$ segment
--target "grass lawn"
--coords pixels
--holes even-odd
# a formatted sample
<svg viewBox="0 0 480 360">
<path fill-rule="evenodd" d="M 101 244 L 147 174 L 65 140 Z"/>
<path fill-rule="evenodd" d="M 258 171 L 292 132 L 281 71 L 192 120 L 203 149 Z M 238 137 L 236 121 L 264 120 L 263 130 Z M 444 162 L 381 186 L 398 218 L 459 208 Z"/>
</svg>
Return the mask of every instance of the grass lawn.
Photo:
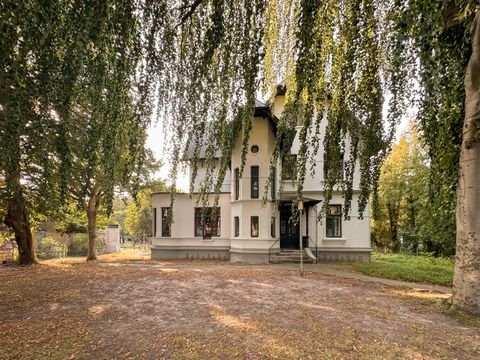
<svg viewBox="0 0 480 360">
<path fill-rule="evenodd" d="M 150 261 L 143 255 L 128 253 L 101 256 L 99 261 L 87 263 L 79 258 L 49 261 L 27 268 L 0 266 L 0 359 L 6 359 L 277 359 L 477 359 L 480 352 L 479 322 L 459 320 L 446 314 L 444 300 L 449 295 L 436 292 L 429 293 L 309 272 L 302 278 L 294 271 L 279 267 L 240 266 L 220 261 Z"/>
<path fill-rule="evenodd" d="M 453 271 L 454 263 L 453 259 L 439 258 L 399 254 L 393 254 L 373 253 L 371 263 L 357 263 L 353 265 L 355 269 L 368 275 L 392 279 L 427 283 L 450 286 L 453 280 Z"/>
</svg>

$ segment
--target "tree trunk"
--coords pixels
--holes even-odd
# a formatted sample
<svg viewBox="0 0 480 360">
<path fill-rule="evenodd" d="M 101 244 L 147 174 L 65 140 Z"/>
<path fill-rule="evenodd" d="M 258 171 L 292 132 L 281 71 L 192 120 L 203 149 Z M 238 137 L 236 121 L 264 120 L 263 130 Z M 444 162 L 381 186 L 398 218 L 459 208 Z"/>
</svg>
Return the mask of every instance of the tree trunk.
<svg viewBox="0 0 480 360">
<path fill-rule="evenodd" d="M 388 205 L 387 203 L 387 208 L 388 212 L 390 229 L 390 235 L 392 243 L 392 250 L 395 252 L 399 252 L 400 248 L 400 245 L 398 241 L 398 226 L 399 210 L 397 206 L 397 205 L 389 203 Z"/>
<path fill-rule="evenodd" d="M 86 211 L 87 212 L 88 226 L 88 252 L 87 261 L 93 260 L 97 260 L 96 247 L 96 225 L 97 207 L 96 194 L 94 190 L 89 199 Z"/>
<path fill-rule="evenodd" d="M 27 210 L 26 209 L 23 196 L 20 192 L 14 199 L 9 199 L 7 214 L 4 221 L 7 226 L 13 229 L 18 247 L 19 256 L 18 261 L 18 265 L 31 265 L 37 262 L 36 257 L 35 245 L 35 240 L 32 233 Z"/>
<path fill-rule="evenodd" d="M 480 316 L 480 185 L 480 45 L 480 12 L 478 6 L 472 29 L 472 47 L 473 51 L 468 65 L 465 80 L 466 99 L 465 104 L 465 120 L 463 130 L 463 136 L 460 160 L 459 180 L 456 215 L 457 234 L 456 239 L 456 259 L 454 275 L 452 305 L 452 310 L 459 310 Z"/>
</svg>

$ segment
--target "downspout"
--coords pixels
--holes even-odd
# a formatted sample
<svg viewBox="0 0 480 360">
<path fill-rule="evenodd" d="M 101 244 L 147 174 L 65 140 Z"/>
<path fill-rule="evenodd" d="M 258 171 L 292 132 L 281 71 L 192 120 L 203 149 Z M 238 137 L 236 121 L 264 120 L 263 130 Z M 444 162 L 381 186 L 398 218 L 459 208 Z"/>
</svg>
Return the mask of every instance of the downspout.
<svg viewBox="0 0 480 360">
<path fill-rule="evenodd" d="M 309 245 L 309 206 L 306 206 L 306 234 L 307 242 L 306 247 L 309 247 L 310 243 Z M 303 238 L 302 236 L 302 240 L 303 242 Z"/>
</svg>

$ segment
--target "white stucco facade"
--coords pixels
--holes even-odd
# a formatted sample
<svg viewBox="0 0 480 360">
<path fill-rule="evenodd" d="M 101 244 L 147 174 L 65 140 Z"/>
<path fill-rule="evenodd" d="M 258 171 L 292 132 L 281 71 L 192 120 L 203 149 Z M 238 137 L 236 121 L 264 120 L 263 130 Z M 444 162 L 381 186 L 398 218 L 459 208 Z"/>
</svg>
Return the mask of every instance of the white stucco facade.
<svg viewBox="0 0 480 360">
<path fill-rule="evenodd" d="M 269 170 L 270 159 L 274 149 L 276 120 L 283 110 L 283 96 L 278 96 L 270 109 L 257 107 L 253 121 L 246 160 L 242 177 L 236 183 L 236 172 L 241 166 L 241 137 L 237 138 L 232 152 L 231 169 L 223 181 L 222 191 L 218 199 L 218 208 L 220 213 L 219 228 L 214 235 L 205 230 L 210 224 L 205 225 L 204 237 L 201 233 L 202 227 L 197 202 L 199 194 L 194 193 L 199 190 L 205 171 L 200 160 L 193 194 L 176 194 L 173 206 L 173 222 L 169 229 L 165 229 L 165 209 L 170 207 L 170 193 L 157 193 L 152 195 L 152 206 L 154 210 L 154 235 L 152 239 L 152 258 L 207 258 L 227 259 L 252 263 L 268 263 L 271 254 L 279 252 L 283 249 L 297 249 L 300 244 L 300 231 L 304 242 L 320 260 L 366 261 L 370 259 L 370 242 L 369 211 L 368 206 L 360 219 L 358 211 L 359 177 L 358 168 L 354 175 L 354 190 L 350 219 L 346 220 L 341 216 L 344 202 L 340 191 L 335 191 L 330 203 L 335 211 L 319 220 L 318 215 L 322 206 L 323 194 L 323 154 L 320 150 L 316 157 L 316 171 L 313 177 L 307 175 L 304 183 L 303 200 L 305 208 L 300 218 L 300 226 L 290 222 L 292 208 L 296 206 L 296 186 L 294 181 L 284 181 L 282 193 L 276 195 L 280 199 L 273 199 L 270 190 L 266 202 L 262 201 Z M 291 154 L 295 156 L 300 146 L 297 135 L 291 148 Z M 278 181 L 281 163 L 278 165 L 275 189 L 280 189 Z M 350 151 L 347 140 L 344 156 L 348 156 Z M 213 203 L 215 195 L 211 194 L 209 207 Z M 321 134 L 325 126 L 322 121 Z"/>
</svg>

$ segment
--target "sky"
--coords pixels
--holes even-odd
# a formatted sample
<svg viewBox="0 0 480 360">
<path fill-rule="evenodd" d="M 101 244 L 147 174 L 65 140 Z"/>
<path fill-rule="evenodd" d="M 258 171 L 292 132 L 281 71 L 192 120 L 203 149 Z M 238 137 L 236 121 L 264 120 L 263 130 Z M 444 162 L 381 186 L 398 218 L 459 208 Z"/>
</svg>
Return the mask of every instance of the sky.
<svg viewBox="0 0 480 360">
<path fill-rule="evenodd" d="M 171 183 L 169 179 L 169 174 L 171 167 L 168 157 L 168 150 L 166 141 L 166 137 L 163 129 L 162 122 L 152 122 L 152 123 L 148 130 L 147 146 L 152 150 L 154 154 L 156 159 L 161 161 L 162 165 L 159 171 L 155 174 L 155 178 L 159 178 L 165 180 L 167 184 Z M 183 172 L 178 175 L 177 181 L 176 188 L 186 192 L 189 190 L 189 182 L 188 173 Z"/>
</svg>

